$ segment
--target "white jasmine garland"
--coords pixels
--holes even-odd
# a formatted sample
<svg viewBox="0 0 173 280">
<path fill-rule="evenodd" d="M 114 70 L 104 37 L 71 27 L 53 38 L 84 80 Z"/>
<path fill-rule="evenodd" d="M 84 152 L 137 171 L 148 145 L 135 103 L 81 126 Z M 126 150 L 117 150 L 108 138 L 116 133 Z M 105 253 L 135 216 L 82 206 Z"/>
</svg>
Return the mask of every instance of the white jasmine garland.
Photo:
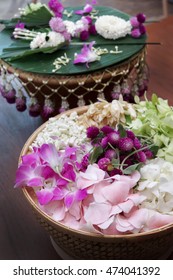
<svg viewBox="0 0 173 280">
<path fill-rule="evenodd" d="M 127 36 L 126 35 L 131 33 L 132 26 L 129 20 L 127 21 L 119 17 L 111 15 L 105 15 L 98 17 L 98 18 L 95 23 L 95 26 L 97 33 L 106 39 L 112 39 L 114 40 L 123 37 Z"/>
<path fill-rule="evenodd" d="M 30 46 L 31 49 L 41 48 L 54 47 L 58 46 L 59 45 L 64 43 L 65 41 L 65 40 L 64 36 L 60 33 L 54 31 L 50 31 L 47 35 L 47 33 L 40 33 L 31 41 Z"/>
<path fill-rule="evenodd" d="M 70 33 L 71 36 L 74 37 L 76 28 L 76 26 L 74 22 L 67 20 L 66 20 L 62 22 L 64 23 L 64 24 L 68 33 Z"/>
</svg>

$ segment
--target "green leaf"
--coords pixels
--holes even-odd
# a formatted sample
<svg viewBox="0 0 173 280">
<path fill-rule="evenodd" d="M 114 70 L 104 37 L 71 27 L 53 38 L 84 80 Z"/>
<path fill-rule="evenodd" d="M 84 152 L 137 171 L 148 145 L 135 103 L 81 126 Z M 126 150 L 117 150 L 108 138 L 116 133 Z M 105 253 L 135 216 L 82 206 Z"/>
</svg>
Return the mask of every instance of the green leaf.
<svg viewBox="0 0 173 280">
<path fill-rule="evenodd" d="M 143 164 L 142 163 L 139 163 L 131 165 L 124 169 L 123 170 L 123 174 L 128 175 L 129 175 L 135 171 L 135 170 L 139 170 Z"/>
<path fill-rule="evenodd" d="M 92 152 L 89 157 L 89 162 L 92 164 L 96 162 L 99 156 L 101 156 L 104 150 L 103 149 L 101 146 L 97 146 L 99 147 L 94 147 L 93 151 Z"/>
<path fill-rule="evenodd" d="M 118 124 L 118 130 L 120 134 L 121 139 L 122 138 L 126 137 L 127 134 L 125 129 L 122 124 Z"/>
<path fill-rule="evenodd" d="M 152 94 L 152 96 L 151 100 L 153 104 L 154 105 L 158 103 L 158 98 L 156 94 Z"/>
<path fill-rule="evenodd" d="M 51 74 L 54 67 L 53 63 L 56 58 L 63 56 L 65 52 L 70 61 L 67 66 L 62 66 L 56 73 L 56 75 L 67 75 L 88 74 L 92 74 L 92 72 L 99 71 L 106 69 L 117 64 L 121 63 L 134 56 L 141 50 L 144 48 L 144 44 L 146 40 L 146 36 L 141 36 L 143 37 L 137 39 L 133 38 L 129 35 L 123 38 L 118 39 L 114 41 L 105 39 L 99 35 L 97 36 L 91 35 L 87 42 L 96 41 L 96 47 L 107 48 L 108 52 L 109 51 L 114 49 L 114 44 L 122 43 L 124 44 L 118 47 L 123 52 L 117 55 L 111 54 L 109 53 L 101 56 L 101 60 L 93 62 L 89 64 L 89 68 L 87 68 L 85 64 L 80 64 L 74 65 L 73 62 L 75 53 L 81 53 L 81 46 L 70 45 L 49 54 L 50 55 L 38 52 L 33 53 L 32 59 L 28 59 L 28 56 L 24 57 L 15 55 L 14 51 L 8 55 L 15 56 L 15 60 L 11 59 L 10 63 L 12 67 L 31 72 L 39 74 Z M 45 9 L 42 13 L 37 11 L 37 17 L 32 18 L 33 15 L 29 15 L 24 19 L 21 20 L 28 20 L 28 24 L 30 24 L 30 27 L 44 27 L 43 25 L 39 25 L 44 23 L 48 28 L 49 17 L 53 16 L 48 12 Z M 110 15 L 118 16 L 126 20 L 130 19 L 128 15 L 117 10 L 102 6 L 98 6 L 95 8 L 99 11 L 98 16 L 105 15 L 105 14 Z M 10 38 L 13 33 L 9 34 L 9 29 L 4 29 L 0 34 L 0 52 L 2 48 L 10 48 L 10 40 L 12 44 L 13 42 L 11 38 Z M 73 14 L 70 20 L 75 22 L 81 18 L 79 15 Z M 72 42 L 82 42 L 77 38 L 72 40 Z M 68 12 L 72 12 L 73 8 L 67 8 Z M 67 16 L 63 16 L 64 20 L 68 19 Z M 80 6 L 75 9 L 80 9 L 84 7 Z M 44 12 L 48 14 L 45 18 Z M 2 57 L 7 58 L 7 55 Z M 134 45 L 127 45 L 131 43 Z M 13 19 L 12 21 L 13 25 L 14 26 Z M 16 42 L 17 47 L 18 42 Z M 138 43 L 136 46 L 136 42 Z"/>
</svg>

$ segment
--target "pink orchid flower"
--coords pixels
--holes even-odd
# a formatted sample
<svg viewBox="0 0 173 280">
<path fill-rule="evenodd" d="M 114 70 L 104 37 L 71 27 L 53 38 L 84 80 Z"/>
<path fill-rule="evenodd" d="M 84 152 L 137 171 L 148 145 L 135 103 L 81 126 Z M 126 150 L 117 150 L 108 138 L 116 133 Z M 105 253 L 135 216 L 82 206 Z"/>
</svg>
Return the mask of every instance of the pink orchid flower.
<svg viewBox="0 0 173 280">
<path fill-rule="evenodd" d="M 75 14 L 82 15 L 87 14 L 92 12 L 93 8 L 94 7 L 90 4 L 86 4 L 82 10 L 77 10 L 76 9 Z"/>
<path fill-rule="evenodd" d="M 82 49 L 81 48 L 81 53 L 79 54 L 75 54 L 75 58 L 73 62 L 75 64 L 82 63 L 86 63 L 86 67 L 89 68 L 89 67 L 88 63 L 100 60 L 100 56 L 98 56 L 93 48 L 92 48 L 94 44 L 94 42 L 91 42 L 89 45 L 85 44 L 84 45 Z"/>
<path fill-rule="evenodd" d="M 20 165 L 16 173 L 16 177 L 15 188 L 20 187 L 24 187 L 26 186 L 31 187 L 35 186 L 36 187 L 41 187 L 43 184 L 44 179 L 42 176 L 42 172 L 44 168 L 44 166 L 38 166 L 34 168 L 31 167 L 33 166 L 25 165 Z"/>
</svg>

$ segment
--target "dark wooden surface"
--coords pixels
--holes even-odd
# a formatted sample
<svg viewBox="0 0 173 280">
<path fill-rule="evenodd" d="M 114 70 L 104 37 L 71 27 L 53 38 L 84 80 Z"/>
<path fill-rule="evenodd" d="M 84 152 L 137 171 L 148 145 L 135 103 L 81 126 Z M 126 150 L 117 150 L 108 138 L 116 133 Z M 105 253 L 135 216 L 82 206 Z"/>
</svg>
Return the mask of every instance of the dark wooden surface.
<svg viewBox="0 0 173 280">
<path fill-rule="evenodd" d="M 43 121 L 39 118 L 30 118 L 27 112 L 21 113 L 17 112 L 14 105 L 8 105 L 0 95 L 0 260 L 17 259 L 59 259 L 52 246 L 48 235 L 37 222 L 30 207 L 24 197 L 21 190 L 14 190 L 13 188 L 18 159 L 20 152 L 25 142 L 30 135 Z M 158 95 L 169 99 L 170 104 L 173 104 L 172 93 L 173 95 L 173 58 L 172 54 L 173 48 L 173 41 L 172 37 L 173 31 L 173 16 L 171 16 L 159 23 L 154 23 L 147 26 L 148 34 L 148 41 L 154 41 L 161 42 L 162 46 L 148 46 L 148 55 L 147 59 L 150 70 L 150 77 L 149 94 L 155 91 Z M 169 257 L 173 260 L 173 255 Z"/>
</svg>

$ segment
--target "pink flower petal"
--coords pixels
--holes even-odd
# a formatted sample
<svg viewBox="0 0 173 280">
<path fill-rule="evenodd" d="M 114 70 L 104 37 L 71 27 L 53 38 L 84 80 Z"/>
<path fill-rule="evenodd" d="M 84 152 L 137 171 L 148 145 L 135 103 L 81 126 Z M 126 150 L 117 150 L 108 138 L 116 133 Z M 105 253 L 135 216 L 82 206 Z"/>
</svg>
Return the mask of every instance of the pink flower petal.
<svg viewBox="0 0 173 280">
<path fill-rule="evenodd" d="M 150 213 L 150 217 L 147 224 L 149 229 L 153 229 L 161 227 L 171 223 L 173 223 L 173 217 L 172 215 L 162 214 L 158 212 L 150 210 L 152 211 L 148 212 Z"/>
<path fill-rule="evenodd" d="M 88 222 L 90 221 L 93 225 L 97 225 L 106 222 L 108 220 L 110 215 L 111 209 L 112 208 L 110 204 L 102 203 L 97 203 L 93 202 L 95 203 L 91 203 L 88 208 L 84 214 L 84 219 Z"/>
<path fill-rule="evenodd" d="M 99 169 L 97 164 L 92 164 L 94 165 L 89 165 L 86 170 L 84 174 L 84 172 L 80 172 L 78 177 L 77 180 L 77 188 L 79 189 L 83 189 L 88 187 L 104 179 L 105 175 L 105 171 Z"/>
<path fill-rule="evenodd" d="M 126 182 L 120 181 L 114 181 L 113 183 L 103 188 L 102 192 L 105 198 L 113 205 L 119 204 L 119 203 L 124 201 L 127 197 L 129 195 L 130 187 Z"/>
</svg>

